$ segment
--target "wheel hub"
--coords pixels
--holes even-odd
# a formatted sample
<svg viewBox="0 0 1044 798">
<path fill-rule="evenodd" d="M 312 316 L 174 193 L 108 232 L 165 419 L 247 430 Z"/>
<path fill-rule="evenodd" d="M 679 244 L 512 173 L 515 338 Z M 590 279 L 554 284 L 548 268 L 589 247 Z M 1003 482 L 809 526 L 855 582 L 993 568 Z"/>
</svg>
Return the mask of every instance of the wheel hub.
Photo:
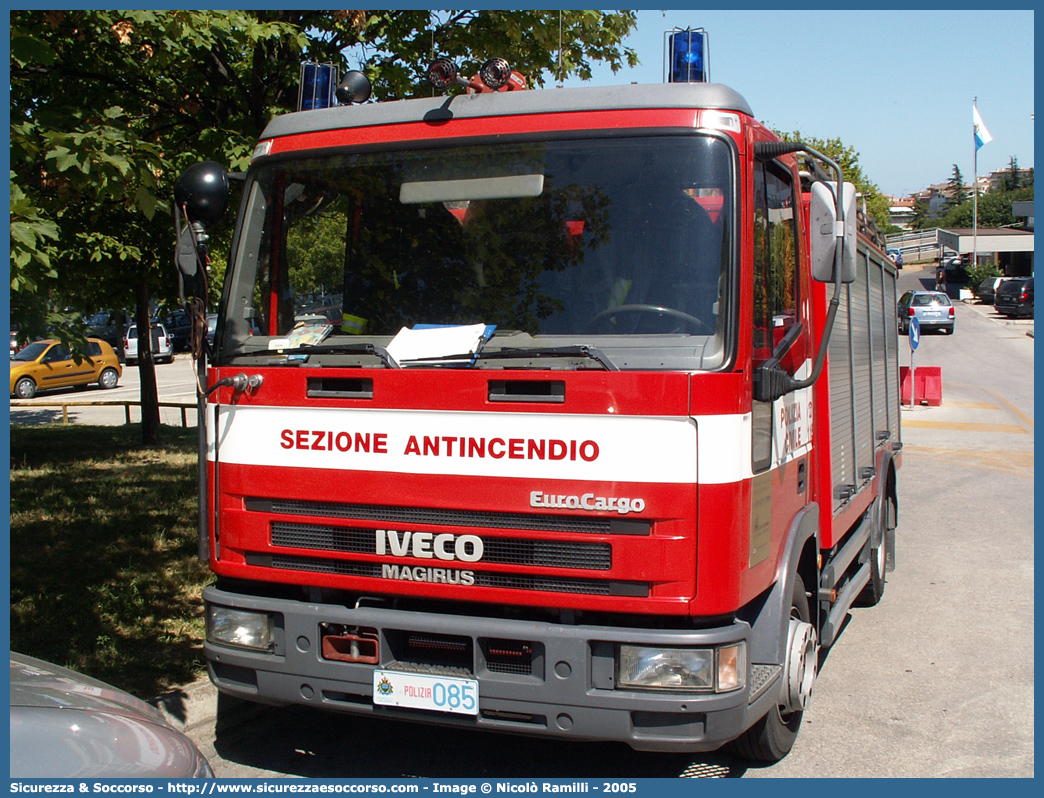
<svg viewBox="0 0 1044 798">
<path fill-rule="evenodd" d="M 814 682 L 817 675 L 818 659 L 817 633 L 811 624 L 792 617 L 789 624 L 787 655 L 784 676 L 784 694 L 782 698 L 782 705 L 787 712 L 796 711 L 804 711 L 810 699 Z"/>
</svg>

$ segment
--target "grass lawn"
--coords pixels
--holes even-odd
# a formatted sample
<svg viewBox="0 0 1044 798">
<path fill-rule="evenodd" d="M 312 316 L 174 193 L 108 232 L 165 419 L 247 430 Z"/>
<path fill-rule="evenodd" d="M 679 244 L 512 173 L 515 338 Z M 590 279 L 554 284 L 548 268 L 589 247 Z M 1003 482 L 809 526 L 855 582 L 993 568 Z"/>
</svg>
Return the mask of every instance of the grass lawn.
<svg viewBox="0 0 1044 798">
<path fill-rule="evenodd" d="M 11 649 L 87 673 L 147 699 L 203 673 L 202 641 L 204 636 L 201 590 L 211 577 L 197 558 L 196 430 L 162 426 L 159 447 L 142 446 L 140 426 L 55 425 L 35 427 L 11 427 L 10 464 Z"/>
</svg>

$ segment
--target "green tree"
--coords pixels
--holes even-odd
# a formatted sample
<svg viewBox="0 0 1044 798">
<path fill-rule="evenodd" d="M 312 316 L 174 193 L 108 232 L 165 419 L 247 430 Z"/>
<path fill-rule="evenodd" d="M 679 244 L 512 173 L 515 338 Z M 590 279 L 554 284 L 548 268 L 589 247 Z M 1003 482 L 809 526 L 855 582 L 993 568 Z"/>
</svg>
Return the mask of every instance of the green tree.
<svg viewBox="0 0 1044 798">
<path fill-rule="evenodd" d="M 237 171 L 247 167 L 256 139 L 273 116 L 292 109 L 297 97 L 299 62 L 313 59 L 367 72 L 378 100 L 430 94 L 423 72 L 434 54 L 454 57 L 467 75 L 491 55 L 502 55 L 538 86 L 560 74 L 590 77 L 592 62 L 606 61 L 614 70 L 638 62 L 634 52 L 620 43 L 635 24 L 634 12 L 548 11 L 164 11 L 50 10 L 11 12 L 11 317 L 30 338 L 52 328 L 73 341 L 83 336 L 61 325 L 67 317 L 55 308 L 136 307 L 139 325 L 146 329 L 149 299 L 173 300 L 179 291 L 172 261 L 173 233 L 170 202 L 175 178 L 187 165 L 211 158 Z M 143 438 L 150 443 L 158 439 L 158 408 L 152 359 L 141 357 Z M 212 231 L 216 253 L 229 238 L 228 224 Z M 223 263 L 217 263 L 212 278 L 223 274 Z M 212 283 L 209 296 L 216 298 L 219 287 Z"/>
<path fill-rule="evenodd" d="M 953 164 L 953 169 L 951 177 L 947 184 L 948 186 L 950 197 L 947 204 L 948 207 L 959 206 L 966 202 L 969 198 L 969 193 L 965 185 L 963 176 L 957 164 Z"/>
<path fill-rule="evenodd" d="M 938 220 L 931 219 L 930 209 L 927 203 L 921 200 L 915 200 L 913 208 L 913 216 L 910 222 L 911 229 L 918 230 L 931 229 L 938 226 Z"/>
<path fill-rule="evenodd" d="M 845 146 L 839 138 L 821 139 L 804 135 L 798 131 L 783 133 L 775 131 L 784 141 L 801 142 L 821 152 L 837 162 L 842 170 L 844 180 L 853 184 L 866 202 L 867 212 L 881 231 L 886 231 L 891 225 L 890 209 L 888 198 L 882 194 L 878 186 L 865 175 L 858 160 L 860 154 L 851 146 Z"/>
<path fill-rule="evenodd" d="M 1009 162 L 1009 169 L 1004 180 L 1004 189 L 1007 191 L 1014 191 L 1020 188 L 1020 179 L 1018 163 L 1016 156 L 1011 156 Z"/>
<path fill-rule="evenodd" d="M 1033 186 L 1011 192 L 1001 191 L 981 195 L 978 200 L 977 220 L 979 228 L 990 227 L 1010 227 L 1018 223 L 1012 212 L 1012 202 L 1033 199 Z M 944 228 L 971 228 L 973 224 L 973 203 L 966 202 L 961 205 L 951 207 L 938 222 L 938 226 Z"/>
</svg>

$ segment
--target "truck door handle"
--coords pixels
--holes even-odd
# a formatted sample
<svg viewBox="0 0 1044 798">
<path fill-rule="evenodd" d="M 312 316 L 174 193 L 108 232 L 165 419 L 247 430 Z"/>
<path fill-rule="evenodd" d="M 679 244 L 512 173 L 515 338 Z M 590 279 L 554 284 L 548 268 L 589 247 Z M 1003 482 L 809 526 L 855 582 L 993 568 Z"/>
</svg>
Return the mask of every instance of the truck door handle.
<svg viewBox="0 0 1044 798">
<path fill-rule="evenodd" d="M 798 465 L 798 484 L 797 489 L 799 494 L 805 492 L 807 477 L 807 460 L 802 460 Z"/>
</svg>

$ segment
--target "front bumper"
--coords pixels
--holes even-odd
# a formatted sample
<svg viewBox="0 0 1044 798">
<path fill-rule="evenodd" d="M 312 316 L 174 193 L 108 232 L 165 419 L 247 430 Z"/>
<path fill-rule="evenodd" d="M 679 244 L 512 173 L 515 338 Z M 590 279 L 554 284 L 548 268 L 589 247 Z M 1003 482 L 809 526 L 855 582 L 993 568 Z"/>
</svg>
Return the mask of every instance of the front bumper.
<svg viewBox="0 0 1044 798">
<path fill-rule="evenodd" d="M 220 691 L 249 700 L 278 705 L 297 704 L 338 711 L 469 728 L 580 740 L 622 741 L 641 751 L 707 751 L 734 739 L 772 707 L 779 691 L 781 669 L 771 665 L 747 665 L 746 687 L 729 693 L 636 691 L 615 689 L 615 650 L 619 642 L 656 646 L 706 647 L 746 641 L 750 649 L 750 626 L 741 622 L 700 630 L 664 630 L 559 624 L 534 621 L 403 611 L 371 606 L 352 607 L 264 598 L 229 592 L 210 585 L 203 593 L 206 603 L 272 614 L 279 618 L 272 652 L 251 651 L 209 642 L 204 645 L 210 677 Z M 479 714 L 472 716 L 373 705 L 373 669 L 396 669 L 402 649 L 395 644 L 406 632 L 471 641 L 466 667 L 458 670 L 479 683 Z M 322 657 L 320 637 L 325 624 L 377 630 L 378 663 L 330 661 Z M 529 669 L 499 668 L 488 655 L 491 643 L 524 641 L 533 653 Z"/>
</svg>

